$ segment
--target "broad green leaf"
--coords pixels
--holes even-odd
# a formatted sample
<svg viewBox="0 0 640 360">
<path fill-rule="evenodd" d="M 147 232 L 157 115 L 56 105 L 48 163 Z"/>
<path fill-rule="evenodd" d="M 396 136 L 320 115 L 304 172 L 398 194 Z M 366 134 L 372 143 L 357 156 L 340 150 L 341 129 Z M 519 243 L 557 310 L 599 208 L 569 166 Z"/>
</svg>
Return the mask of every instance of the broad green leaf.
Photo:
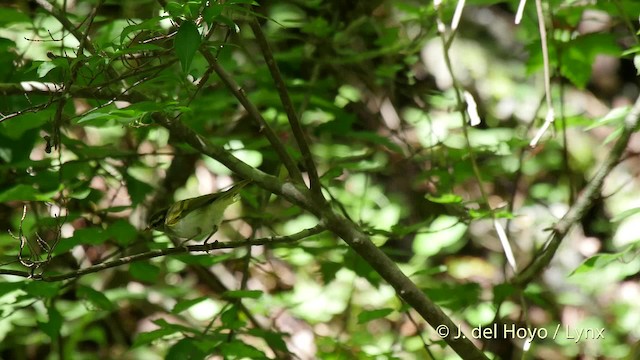
<svg viewBox="0 0 640 360">
<path fill-rule="evenodd" d="M 208 299 L 208 297 L 204 296 L 196 298 L 195 299 L 183 300 L 178 301 L 171 311 L 172 313 L 177 314 L 181 313 L 182 312 L 199 303 Z"/>
<path fill-rule="evenodd" d="M 9 7 L 4 6 L 0 8 L 0 27 L 5 27 L 11 23 L 24 22 L 31 22 L 30 18 L 24 13 L 13 8 L 9 4 Z"/>
<path fill-rule="evenodd" d="M 261 359 L 268 359 L 268 357 L 261 351 L 256 348 L 241 341 L 237 340 L 234 340 L 220 345 L 220 350 L 224 358 L 238 358 Z"/>
<path fill-rule="evenodd" d="M 160 269 L 158 267 L 147 262 L 134 262 L 130 264 L 129 269 L 131 276 L 139 280 L 151 283 L 155 283 L 157 280 L 160 273 Z"/>
<path fill-rule="evenodd" d="M 451 252 L 453 248 L 463 246 L 462 239 L 467 230 L 467 226 L 457 218 L 443 215 L 439 217 L 427 228 L 423 231 L 417 234 L 414 240 L 413 247 L 415 254 L 419 255 L 428 256 L 437 254 L 444 250 Z"/>
<path fill-rule="evenodd" d="M 232 330 L 237 330 L 245 326 L 246 322 L 240 319 L 238 311 L 236 306 L 232 306 L 221 314 L 220 319 L 225 328 Z"/>
<path fill-rule="evenodd" d="M 363 311 L 358 314 L 358 324 L 362 324 L 378 319 L 383 318 L 392 313 L 394 310 L 390 308 L 382 308 L 384 309 L 368 310 Z"/>
<path fill-rule="evenodd" d="M 247 331 L 250 335 L 258 337 L 264 339 L 268 343 L 271 348 L 276 350 L 287 351 L 287 346 L 284 340 L 285 334 L 275 333 L 274 332 L 256 328 L 252 328 Z"/>
<path fill-rule="evenodd" d="M 26 113 L 17 118 L 14 118 L 0 123 L 0 133 L 14 140 L 20 140 L 23 135 L 29 130 L 41 128 L 45 123 L 49 122 L 51 113 L 49 110 L 45 110 L 37 113 Z"/>
<path fill-rule="evenodd" d="M 129 244 L 133 242 L 138 236 L 138 230 L 132 225 L 127 221 L 121 219 L 116 221 L 107 228 L 106 232 L 110 238 L 114 240 L 120 245 L 124 246 Z"/>
<path fill-rule="evenodd" d="M 165 7 L 165 11 L 172 16 L 172 17 L 177 18 L 183 15 L 184 13 L 183 6 L 180 4 L 176 2 L 168 2 Z"/>
<path fill-rule="evenodd" d="M 604 254 L 598 254 L 587 259 L 572 272 L 569 276 L 586 273 L 603 269 L 605 267 L 611 263 L 615 261 L 624 261 L 624 257 L 632 253 L 634 250 L 633 246 L 628 246 L 624 251 L 616 253 Z"/>
<path fill-rule="evenodd" d="M 39 327 L 53 340 L 58 339 L 62 326 L 63 318 L 59 311 L 52 305 L 47 308 L 48 312 L 48 322 L 38 322 Z"/>
<path fill-rule="evenodd" d="M 29 294 L 35 297 L 51 298 L 57 295 L 59 291 L 61 284 L 57 283 L 50 283 L 39 281 L 34 281 L 27 284 L 23 289 Z"/>
<path fill-rule="evenodd" d="M 116 307 L 103 293 L 92 288 L 84 285 L 79 285 L 77 289 L 76 293 L 79 298 L 84 299 L 90 302 L 94 306 L 98 309 L 109 311 L 113 311 Z"/>
<path fill-rule="evenodd" d="M 196 360 L 203 359 L 207 358 L 207 354 L 201 350 L 196 346 L 196 342 L 194 339 L 186 338 L 179 341 L 170 347 L 164 359 L 167 360 L 181 360 L 185 359 Z"/>
<path fill-rule="evenodd" d="M 61 190 L 59 189 L 45 193 L 41 193 L 31 185 L 20 184 L 6 190 L 0 193 L 0 202 L 17 201 L 51 201 L 54 196 Z"/>
<path fill-rule="evenodd" d="M 156 340 L 163 338 L 163 337 L 177 333 L 180 330 L 172 328 L 163 328 L 148 332 L 139 334 L 134 341 L 131 348 L 135 348 L 140 346 L 149 344 Z"/>
<path fill-rule="evenodd" d="M 75 240 L 77 244 L 93 245 L 97 245 L 102 244 L 109 238 L 109 234 L 101 228 L 97 227 L 89 227 L 85 228 L 77 229 L 71 239 Z"/>
<path fill-rule="evenodd" d="M 480 296 L 480 286 L 476 283 L 458 284 L 440 283 L 431 285 L 423 290 L 428 297 L 438 304 L 453 310 L 459 310 L 468 306 L 477 304 Z"/>
<path fill-rule="evenodd" d="M 196 25 L 193 21 L 188 20 L 183 22 L 182 22 L 174 40 L 174 49 L 182 67 L 183 72 L 187 73 L 191 65 L 193 59 L 201 43 L 201 36 Z"/>
<path fill-rule="evenodd" d="M 148 19 L 138 24 L 128 26 L 123 29 L 120 35 L 120 43 L 124 43 L 128 35 L 133 32 L 147 30 L 152 30 L 159 29 L 159 23 L 160 17 L 153 17 L 155 18 Z"/>
</svg>

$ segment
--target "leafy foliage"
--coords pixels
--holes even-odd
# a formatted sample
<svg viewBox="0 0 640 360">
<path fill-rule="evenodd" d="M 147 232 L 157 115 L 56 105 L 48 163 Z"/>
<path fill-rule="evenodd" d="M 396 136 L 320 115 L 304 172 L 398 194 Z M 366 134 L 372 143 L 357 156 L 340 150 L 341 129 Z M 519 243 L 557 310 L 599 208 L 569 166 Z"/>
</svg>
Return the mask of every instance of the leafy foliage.
<svg viewBox="0 0 640 360">
<path fill-rule="evenodd" d="M 622 162 L 585 203 L 575 199 L 588 191 L 600 162 L 623 141 L 640 87 L 637 77 L 639 3 L 631 0 L 587 3 L 565 0 L 545 1 L 547 48 L 543 52 L 535 4 L 527 4 L 521 25 L 512 25 L 518 2 L 467 1 L 458 30 L 449 31 L 457 3 L 434 4 L 409 0 L 344 1 L 126 1 L 54 3 L 15 1 L 0 11 L 0 358 L 159 358 L 301 359 L 444 358 L 456 352 L 463 358 L 479 358 L 480 349 L 464 353 L 420 309 L 442 309 L 460 329 L 509 325 L 531 329 L 605 329 L 606 338 L 572 341 L 568 334 L 533 340 L 529 349 L 508 333 L 478 338 L 494 358 L 637 357 L 636 294 L 638 199 L 636 152 L 631 145 Z M 248 175 L 254 181 L 226 213 L 226 221 L 210 242 L 195 244 L 147 230 L 148 216 L 175 201 L 222 189 Z M 556 251 L 549 244 L 549 233 L 558 234 L 558 219 L 579 206 L 581 215 Z M 556 120 L 535 149 L 528 145 L 550 104 L 555 107 Z M 549 54 L 551 102 L 541 101 L 544 55 Z M 364 247 L 370 240 L 398 265 L 392 267 Z M 551 251 L 556 252 L 533 277 L 519 280 Z M 404 272 L 417 287 L 420 297 L 399 280 Z M 515 256 L 516 268 L 506 260 L 505 237 Z M 467 122 L 473 107 L 482 123 L 472 128 Z M 612 163 L 622 161 L 623 144 Z"/>
</svg>

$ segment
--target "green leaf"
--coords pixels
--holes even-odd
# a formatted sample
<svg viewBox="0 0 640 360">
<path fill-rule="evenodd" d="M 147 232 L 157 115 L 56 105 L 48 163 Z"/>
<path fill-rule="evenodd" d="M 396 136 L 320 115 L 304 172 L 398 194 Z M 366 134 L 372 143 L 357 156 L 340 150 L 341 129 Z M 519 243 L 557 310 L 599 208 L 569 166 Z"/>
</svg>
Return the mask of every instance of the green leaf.
<svg viewBox="0 0 640 360">
<path fill-rule="evenodd" d="M 431 225 L 416 235 L 413 245 L 414 254 L 428 256 L 440 253 L 444 250 L 451 252 L 465 244 L 462 241 L 467 230 L 467 226 L 456 217 L 441 215 L 433 221 Z"/>
<path fill-rule="evenodd" d="M 269 359 L 263 352 L 252 346 L 238 340 L 233 340 L 230 342 L 224 343 L 220 345 L 220 350 L 224 358 L 238 358 L 261 359 Z"/>
<path fill-rule="evenodd" d="M 185 359 L 194 360 L 205 359 L 207 356 L 207 354 L 198 348 L 196 340 L 186 338 L 179 341 L 172 346 L 167 353 L 165 357 L 166 360 L 181 360 Z"/>
<path fill-rule="evenodd" d="M 509 284 L 499 284 L 493 287 L 493 303 L 495 304 L 499 304 L 506 300 L 508 297 L 515 293 L 516 289 L 513 285 Z"/>
<path fill-rule="evenodd" d="M 165 11 L 171 15 L 172 17 L 177 18 L 183 15 L 184 13 L 183 6 L 180 4 L 176 2 L 168 2 L 165 7 Z"/>
<path fill-rule="evenodd" d="M 443 194 L 437 197 L 427 194 L 426 197 L 429 200 L 435 203 L 445 204 L 456 203 L 461 203 L 463 198 L 455 194 L 450 193 L 448 194 Z"/>
<path fill-rule="evenodd" d="M 182 67 L 183 72 L 187 73 L 191 65 L 194 56 L 199 48 L 201 41 L 201 37 L 196 24 L 192 21 L 184 21 L 181 25 L 174 39 L 174 49 Z"/>
<path fill-rule="evenodd" d="M 75 240 L 76 244 L 95 245 L 99 245 L 104 243 L 109 237 L 108 233 L 102 229 L 97 227 L 91 227 L 89 228 L 85 228 L 79 229 L 75 231 L 73 236 L 71 239 Z"/>
<path fill-rule="evenodd" d="M 162 327 L 162 328 L 149 332 L 139 334 L 133 343 L 132 348 L 138 347 L 140 346 L 149 344 L 156 340 L 164 337 L 170 335 L 177 333 L 180 330 L 173 328 L 168 328 Z"/>
<path fill-rule="evenodd" d="M 160 17 L 155 17 L 144 21 L 138 24 L 128 26 L 123 29 L 120 35 L 120 43 L 124 43 L 128 35 L 133 32 L 145 30 L 152 30 L 159 29 L 159 25 Z"/>
<path fill-rule="evenodd" d="M 259 290 L 236 290 L 232 291 L 227 291 L 222 295 L 226 298 L 234 298 L 238 299 L 243 298 L 257 299 L 261 297 L 263 294 L 263 292 Z"/>
<path fill-rule="evenodd" d="M 591 77 L 592 65 L 597 55 L 604 54 L 616 56 L 620 56 L 621 50 L 617 43 L 617 41 L 613 34 L 595 33 L 580 36 L 570 41 L 562 52 L 561 72 L 577 86 L 582 89 L 586 86 Z"/>
<path fill-rule="evenodd" d="M 54 306 L 50 306 L 47 310 L 48 310 L 48 318 L 49 316 L 48 322 L 38 322 L 38 326 L 53 340 L 56 340 L 59 336 L 62 325 L 63 319 L 60 313 Z"/>
<path fill-rule="evenodd" d="M 13 291 L 20 289 L 24 286 L 31 282 L 25 281 L 18 281 L 16 282 L 0 282 L 0 294 L 8 294 Z"/>
<path fill-rule="evenodd" d="M 603 117 L 599 119 L 594 123 L 586 128 L 585 131 L 588 131 L 601 126 L 613 123 L 618 125 L 623 123 L 622 122 L 632 109 L 628 106 L 621 106 L 623 107 L 618 107 L 611 110 Z"/>
<path fill-rule="evenodd" d="M 51 201 L 53 197 L 61 190 L 60 188 L 46 193 L 41 193 L 33 187 L 35 186 L 20 184 L 0 193 L 0 202 L 17 201 Z"/>
<path fill-rule="evenodd" d="M 23 114 L 18 118 L 12 119 L 9 121 L 4 121 L 0 123 L 0 132 L 4 135 L 14 140 L 18 140 L 29 130 L 42 128 L 41 127 L 49 121 L 50 111 L 45 110 L 37 113 L 27 113 Z"/>
<path fill-rule="evenodd" d="M 92 288 L 84 285 L 79 285 L 76 292 L 78 298 L 84 299 L 88 301 L 98 309 L 109 311 L 113 311 L 116 307 L 103 293 Z"/>
<path fill-rule="evenodd" d="M 392 313 L 395 309 L 387 308 L 382 308 L 384 309 L 368 310 L 363 311 L 358 314 L 358 324 L 362 324 L 378 319 L 383 318 Z"/>
<path fill-rule="evenodd" d="M 40 298 L 44 297 L 45 298 L 51 298 L 57 295 L 59 291 L 60 284 L 56 283 L 47 283 L 39 281 L 35 281 L 33 282 L 29 282 L 23 289 L 30 295 Z"/>
<path fill-rule="evenodd" d="M 640 213 L 640 207 L 636 207 L 636 208 L 629 209 L 622 212 L 611 218 L 610 222 L 619 222 L 623 220 L 636 214 Z"/>
<path fill-rule="evenodd" d="M 235 255 L 231 253 L 225 254 L 216 254 L 215 256 L 209 255 L 180 255 L 173 257 L 180 261 L 190 265 L 211 266 L 221 262 L 235 257 Z"/>
<path fill-rule="evenodd" d="M 284 340 L 283 341 L 284 334 L 276 333 L 262 329 L 252 328 L 247 331 L 250 335 L 258 337 L 264 339 L 269 345 L 272 349 L 281 351 L 286 352 L 288 349 Z"/>
<path fill-rule="evenodd" d="M 438 304 L 446 307 L 452 310 L 460 310 L 468 306 L 475 305 L 479 302 L 480 292 L 480 285 L 476 283 L 458 284 L 438 283 L 424 289 L 425 294 Z"/>
<path fill-rule="evenodd" d="M 208 297 L 204 296 L 193 299 L 186 300 L 182 300 L 178 301 L 171 311 L 172 313 L 177 314 L 181 313 L 182 312 L 203 301 L 208 299 Z"/>
<path fill-rule="evenodd" d="M 606 254 L 599 254 L 591 257 L 587 259 L 572 272 L 571 272 L 569 276 L 586 273 L 603 269 L 609 264 L 616 261 L 624 261 L 623 257 L 624 257 L 631 253 L 633 249 L 633 246 L 628 246 L 624 251 L 616 253 Z"/>
<path fill-rule="evenodd" d="M 139 180 L 135 177 L 127 173 L 123 173 L 123 178 L 126 183 L 128 192 L 132 202 L 132 206 L 142 203 L 145 199 L 147 195 L 153 191 L 153 187 L 147 182 Z"/>
<path fill-rule="evenodd" d="M 106 231 L 108 237 L 112 238 L 120 245 L 125 246 L 132 243 L 138 236 L 138 230 L 126 220 L 119 219 L 108 227 Z"/>
<path fill-rule="evenodd" d="M 228 310 L 224 311 L 220 317 L 220 319 L 225 328 L 232 330 L 237 330 L 245 326 L 246 322 L 241 320 L 239 317 L 238 311 L 236 306 L 231 306 Z"/>
<path fill-rule="evenodd" d="M 134 262 L 130 264 L 129 269 L 131 276 L 139 280 L 147 282 L 152 283 L 156 282 L 158 277 L 160 273 L 160 269 L 156 266 L 146 262 Z"/>
<path fill-rule="evenodd" d="M 4 7 L 0 7 L 0 27 L 5 27 L 11 23 L 24 22 L 30 22 L 30 18 L 24 13 L 10 7 L 2 6 Z"/>
</svg>

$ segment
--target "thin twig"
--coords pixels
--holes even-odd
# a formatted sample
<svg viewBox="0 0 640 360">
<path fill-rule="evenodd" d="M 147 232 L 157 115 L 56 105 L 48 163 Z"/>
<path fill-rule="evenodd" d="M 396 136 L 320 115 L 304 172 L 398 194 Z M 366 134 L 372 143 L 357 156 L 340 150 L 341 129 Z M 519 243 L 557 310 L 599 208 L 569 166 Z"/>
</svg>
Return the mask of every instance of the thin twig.
<svg viewBox="0 0 640 360">
<path fill-rule="evenodd" d="M 219 77 L 238 100 L 253 119 L 259 125 L 281 160 L 292 178 L 295 182 L 304 184 L 302 176 L 293 159 L 286 150 L 282 142 L 277 136 L 272 128 L 262 116 L 256 107 L 247 97 L 243 89 L 220 65 L 213 55 L 202 47 L 200 51 Z"/>
<path fill-rule="evenodd" d="M 618 163 L 621 156 L 626 148 L 630 138 L 638 126 L 640 117 L 640 97 L 638 97 L 633 107 L 625 119 L 625 125 L 622 133 L 605 160 L 590 182 L 583 189 L 573 205 L 569 210 L 553 228 L 553 231 L 547 244 L 538 256 L 535 257 L 531 264 L 516 276 L 512 282 L 516 284 L 523 285 L 527 284 L 545 268 L 549 264 L 563 239 L 575 223 L 579 222 L 585 215 L 592 204 L 593 200 L 598 197 L 604 180 Z"/>
<path fill-rule="evenodd" d="M 118 259 L 75 271 L 63 274 L 49 276 L 40 274 L 36 276 L 26 272 L 21 272 L 0 270 L 0 274 L 7 274 L 25 277 L 30 277 L 36 280 L 40 280 L 49 282 L 53 282 L 76 278 L 92 273 L 115 267 L 122 265 L 158 257 L 183 254 L 195 252 L 208 252 L 212 250 L 223 249 L 229 249 L 249 246 L 270 245 L 296 242 L 307 237 L 318 234 L 326 230 L 322 224 L 315 227 L 303 230 L 295 234 L 287 236 L 270 237 L 252 240 L 240 241 L 225 243 L 217 242 L 201 245 L 193 245 L 163 249 L 159 249 L 124 257 Z"/>
<path fill-rule="evenodd" d="M 321 200 L 322 196 L 320 181 L 316 167 L 303 129 L 298 115 L 296 112 L 285 83 L 273 55 L 271 48 L 257 19 L 254 17 L 250 24 L 252 30 L 261 49 L 265 61 L 273 79 L 293 133 L 303 158 L 308 175 L 309 174 L 310 186 L 311 192 Z"/>
</svg>

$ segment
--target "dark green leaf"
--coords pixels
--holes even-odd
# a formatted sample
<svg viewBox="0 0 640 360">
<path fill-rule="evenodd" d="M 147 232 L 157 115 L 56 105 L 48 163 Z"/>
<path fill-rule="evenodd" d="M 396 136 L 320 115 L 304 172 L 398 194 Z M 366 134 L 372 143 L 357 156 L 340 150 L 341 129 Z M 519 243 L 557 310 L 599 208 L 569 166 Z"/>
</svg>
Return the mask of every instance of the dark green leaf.
<svg viewBox="0 0 640 360">
<path fill-rule="evenodd" d="M 164 337 L 170 335 L 177 333 L 180 330 L 172 328 L 159 328 L 161 329 L 154 330 L 150 332 L 142 333 L 137 336 L 131 348 L 139 347 L 140 346 L 149 344 L 156 340 Z"/>
<path fill-rule="evenodd" d="M 225 328 L 232 330 L 238 330 L 245 326 L 246 322 L 241 320 L 236 306 L 232 306 L 221 314 L 221 321 Z"/>
<path fill-rule="evenodd" d="M 176 303 L 176 304 L 171 311 L 172 313 L 177 314 L 178 314 L 203 301 L 208 299 L 208 297 L 203 296 L 194 299 L 186 300 L 182 300 Z"/>
<path fill-rule="evenodd" d="M 392 313 L 394 310 L 390 308 L 382 308 L 384 309 L 368 310 L 363 311 L 358 314 L 358 324 L 362 324 L 378 319 L 383 318 Z"/>
<path fill-rule="evenodd" d="M 98 309 L 109 311 L 115 310 L 115 306 L 102 292 L 94 290 L 93 288 L 87 286 L 79 285 L 76 292 L 79 298 L 84 299 L 88 301 Z"/>
<path fill-rule="evenodd" d="M 157 281 L 160 271 L 160 269 L 156 266 L 146 262 L 134 262 L 130 264 L 129 269 L 131 276 L 139 280 L 151 283 L 155 283 Z"/>
<path fill-rule="evenodd" d="M 38 322 L 39 327 L 53 340 L 57 340 L 60 335 L 60 331 L 62 326 L 63 319 L 62 316 L 58 310 L 53 306 L 47 307 L 48 313 L 48 318 L 49 316 L 48 322 L 44 323 L 45 322 Z"/>
<path fill-rule="evenodd" d="M 92 227 L 86 228 L 79 229 L 75 231 L 73 236 L 69 241 L 75 241 L 76 244 L 95 245 L 103 244 L 109 237 L 108 233 L 102 229 L 97 227 Z"/>
<path fill-rule="evenodd" d="M 263 292 L 259 290 L 236 290 L 232 291 L 227 291 L 222 295 L 226 298 L 245 298 L 256 299 L 260 298 L 263 294 Z"/>
<path fill-rule="evenodd" d="M 51 201 L 54 196 L 58 193 L 59 189 L 49 192 L 45 193 L 41 193 L 37 190 L 33 186 L 20 184 L 13 187 L 0 193 L 0 202 L 17 201 Z"/>
<path fill-rule="evenodd" d="M 47 283 L 39 281 L 35 281 L 33 282 L 29 282 L 23 289 L 30 295 L 37 297 L 52 298 L 58 294 L 60 288 L 60 284 L 56 283 Z"/>
<path fill-rule="evenodd" d="M 246 331 L 251 335 L 264 339 L 269 345 L 272 349 L 281 351 L 286 352 L 288 349 L 284 339 L 285 334 L 275 333 L 271 331 L 264 330 L 262 329 L 252 328 Z"/>
<path fill-rule="evenodd" d="M 225 358 L 238 358 L 261 359 L 269 359 L 263 352 L 252 346 L 238 340 L 233 340 L 233 341 L 221 344 L 220 346 L 220 350 L 222 354 Z"/>
<path fill-rule="evenodd" d="M 118 244 L 124 246 L 129 244 L 133 242 L 138 236 L 138 230 L 132 225 L 127 221 L 120 219 L 115 222 L 108 227 L 106 231 L 107 235 L 111 238 L 115 240 Z"/>
<path fill-rule="evenodd" d="M 197 345 L 195 340 L 187 338 L 179 341 L 172 346 L 167 353 L 165 357 L 166 360 L 195 360 L 204 359 L 208 356 L 205 352 L 201 351 Z"/>
<path fill-rule="evenodd" d="M 193 59 L 201 43 L 201 37 L 196 24 L 192 21 L 183 21 L 174 39 L 174 49 L 182 67 L 183 72 L 187 73 L 191 65 Z"/>
</svg>

